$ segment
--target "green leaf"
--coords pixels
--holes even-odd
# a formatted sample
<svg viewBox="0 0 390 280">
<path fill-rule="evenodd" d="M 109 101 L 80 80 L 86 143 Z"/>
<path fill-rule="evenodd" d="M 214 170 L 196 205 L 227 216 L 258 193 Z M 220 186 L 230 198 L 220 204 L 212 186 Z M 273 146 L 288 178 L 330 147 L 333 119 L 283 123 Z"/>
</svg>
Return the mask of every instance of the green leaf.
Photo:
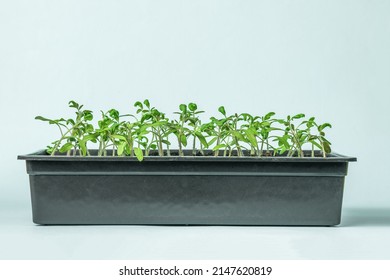
<svg viewBox="0 0 390 280">
<path fill-rule="evenodd" d="M 86 121 L 90 121 L 94 118 L 93 117 L 92 111 L 88 110 L 84 110 L 83 113 L 85 122 Z"/>
<path fill-rule="evenodd" d="M 93 141 L 95 140 L 96 142 L 96 135 L 94 134 L 89 134 L 91 135 L 87 135 L 83 137 L 83 141 L 87 142 L 88 141 Z"/>
<path fill-rule="evenodd" d="M 291 148 L 290 147 L 290 143 L 289 145 L 287 138 L 287 135 L 286 135 L 282 137 L 278 137 L 279 143 L 279 145 L 281 145 L 287 149 Z"/>
<path fill-rule="evenodd" d="M 320 131 L 321 131 L 327 127 L 331 128 L 332 127 L 330 123 L 325 123 L 321 125 L 318 127 L 319 132 Z"/>
<path fill-rule="evenodd" d="M 152 109 L 151 110 L 151 114 L 155 117 L 159 117 L 161 113 L 156 109 L 154 108 Z"/>
<path fill-rule="evenodd" d="M 287 151 L 287 148 L 284 146 L 282 146 L 279 150 L 279 154 L 282 154 Z"/>
<path fill-rule="evenodd" d="M 245 141 L 245 140 L 244 136 L 239 132 L 234 130 L 230 132 L 232 133 L 232 135 L 236 137 L 238 140 Z"/>
<path fill-rule="evenodd" d="M 267 113 L 264 117 L 264 120 L 268 120 L 269 119 L 276 114 L 274 113 L 276 112 L 271 112 Z"/>
<path fill-rule="evenodd" d="M 147 113 L 143 115 L 140 121 L 142 122 L 140 123 L 142 123 L 147 120 L 152 119 L 152 116 L 149 114 Z"/>
<path fill-rule="evenodd" d="M 257 141 L 255 136 L 251 130 L 249 129 L 244 131 L 246 132 L 245 133 L 251 145 L 255 147 L 257 146 Z"/>
<path fill-rule="evenodd" d="M 119 121 L 119 112 L 115 109 L 110 109 L 108 112 L 111 118 L 112 118 L 117 121 Z"/>
<path fill-rule="evenodd" d="M 218 145 L 217 145 L 211 150 L 215 151 L 219 150 L 219 149 L 227 147 L 226 146 L 226 144 L 220 144 Z"/>
<path fill-rule="evenodd" d="M 53 120 L 40 116 L 36 116 L 35 119 L 37 120 L 46 121 L 50 121 L 48 122 L 52 121 L 53 121 Z"/>
<path fill-rule="evenodd" d="M 116 135 L 112 135 L 113 138 L 125 141 L 127 141 L 126 137 L 122 135 L 118 135 L 114 134 Z"/>
<path fill-rule="evenodd" d="M 267 128 L 267 130 L 270 126 L 272 124 L 268 121 L 262 121 L 260 124 L 261 127 L 263 128 Z"/>
<path fill-rule="evenodd" d="M 313 140 L 309 142 L 311 143 L 319 149 L 322 149 L 321 145 L 315 141 Z"/>
<path fill-rule="evenodd" d="M 303 113 L 299 114 L 298 114 L 292 117 L 292 119 L 299 119 L 305 117 L 305 114 L 301 114 Z"/>
<path fill-rule="evenodd" d="M 219 137 L 215 137 L 208 142 L 208 146 L 210 146 L 216 142 L 218 138 Z"/>
<path fill-rule="evenodd" d="M 86 156 L 87 152 L 86 141 L 82 140 L 79 141 L 79 146 L 83 156 Z"/>
<path fill-rule="evenodd" d="M 79 109 L 80 107 L 80 105 L 76 102 L 72 100 L 70 102 L 69 100 L 69 104 L 68 102 L 70 108 L 74 108 Z"/>
<path fill-rule="evenodd" d="M 120 157 L 123 153 L 125 149 L 127 143 L 125 142 L 121 142 L 117 147 L 117 152 Z"/>
<path fill-rule="evenodd" d="M 75 121 L 71 119 L 67 119 L 66 121 L 66 125 L 67 124 L 75 125 L 76 124 Z"/>
<path fill-rule="evenodd" d="M 313 121 L 310 121 L 310 120 L 306 122 L 307 129 L 308 128 L 310 128 L 314 126 L 314 125 Z"/>
<path fill-rule="evenodd" d="M 92 124 L 88 124 L 87 126 L 86 124 L 86 130 L 85 128 L 86 132 L 93 132 L 94 130 L 94 128 Z"/>
<path fill-rule="evenodd" d="M 205 148 L 209 147 L 208 146 L 208 144 L 204 136 L 199 132 L 195 132 L 196 137 L 197 137 Z"/>
<path fill-rule="evenodd" d="M 139 107 L 141 110 L 143 107 L 143 106 L 141 102 L 139 101 L 138 101 L 134 103 L 134 107 Z M 137 112 L 138 114 L 138 111 Z"/>
<path fill-rule="evenodd" d="M 143 152 L 140 148 L 136 147 L 135 149 L 134 147 L 134 152 L 136 156 L 139 161 L 143 161 Z"/>
<path fill-rule="evenodd" d="M 164 121 L 158 121 L 160 122 L 155 122 L 149 125 L 149 127 L 159 127 L 164 125 L 167 123 Z"/>
<path fill-rule="evenodd" d="M 224 106 L 220 106 L 218 109 L 218 111 L 224 115 L 225 116 L 226 116 L 226 112 Z"/>
<path fill-rule="evenodd" d="M 151 144 L 150 147 L 152 150 L 156 150 L 157 149 L 157 145 L 155 144 Z"/>
<path fill-rule="evenodd" d="M 167 145 L 171 145 L 171 143 L 167 140 L 162 140 L 161 142 Z"/>
<path fill-rule="evenodd" d="M 182 134 L 180 137 L 180 142 L 185 146 L 187 146 L 187 137 L 186 136 Z"/>
<path fill-rule="evenodd" d="M 73 144 L 69 142 L 68 142 L 64 144 L 59 150 L 60 153 L 64 153 L 72 149 L 73 148 Z"/>
<path fill-rule="evenodd" d="M 187 112 L 187 106 L 184 104 L 180 104 L 179 108 L 180 110 L 181 111 L 185 113 Z"/>
<path fill-rule="evenodd" d="M 150 103 L 148 99 L 146 99 L 145 98 L 144 103 L 147 107 L 148 108 L 150 108 Z"/>
<path fill-rule="evenodd" d="M 189 103 L 188 108 L 191 109 L 189 110 L 193 112 L 197 110 L 197 105 L 194 103 Z"/>
<path fill-rule="evenodd" d="M 323 146 L 326 153 L 331 153 L 331 148 L 329 143 L 327 142 L 323 142 Z"/>
<path fill-rule="evenodd" d="M 242 113 L 241 115 L 245 121 L 250 120 L 254 119 L 252 118 L 254 117 L 247 113 Z"/>
</svg>

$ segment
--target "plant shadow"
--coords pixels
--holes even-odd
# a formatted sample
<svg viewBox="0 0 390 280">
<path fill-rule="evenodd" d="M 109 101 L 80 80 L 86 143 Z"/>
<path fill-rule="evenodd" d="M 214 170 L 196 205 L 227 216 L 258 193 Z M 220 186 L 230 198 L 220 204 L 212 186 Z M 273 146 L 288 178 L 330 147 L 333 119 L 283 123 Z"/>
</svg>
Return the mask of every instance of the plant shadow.
<svg viewBox="0 0 390 280">
<path fill-rule="evenodd" d="M 390 208 L 348 208 L 343 211 L 342 221 L 340 226 L 347 227 L 352 226 L 350 227 L 357 226 L 365 226 L 386 227 L 390 227 Z"/>
</svg>

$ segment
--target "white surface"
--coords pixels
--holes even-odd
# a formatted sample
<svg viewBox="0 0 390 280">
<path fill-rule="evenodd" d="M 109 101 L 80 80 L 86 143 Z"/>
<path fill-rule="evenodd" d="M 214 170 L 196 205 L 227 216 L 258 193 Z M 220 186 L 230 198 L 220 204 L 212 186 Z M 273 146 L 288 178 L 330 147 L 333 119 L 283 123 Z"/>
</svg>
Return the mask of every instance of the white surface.
<svg viewBox="0 0 390 280">
<path fill-rule="evenodd" d="M 342 225 L 335 227 L 253 227 L 177 226 L 39 226 L 32 224 L 30 209 L 20 209 L 1 211 L 0 222 L 0 259 L 160 259 L 342 259 L 390 259 L 390 209 L 344 209 Z"/>
</svg>

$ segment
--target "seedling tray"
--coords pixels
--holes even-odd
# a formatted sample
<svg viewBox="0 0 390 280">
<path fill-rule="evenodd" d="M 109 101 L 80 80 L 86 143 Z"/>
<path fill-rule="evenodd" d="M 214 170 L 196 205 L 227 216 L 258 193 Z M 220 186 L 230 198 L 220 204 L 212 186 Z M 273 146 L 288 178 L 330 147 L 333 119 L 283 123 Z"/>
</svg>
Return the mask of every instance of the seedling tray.
<svg viewBox="0 0 390 280">
<path fill-rule="evenodd" d="M 145 157 L 141 163 L 135 157 L 105 156 L 107 157 L 89 156 L 85 157 L 60 155 L 48 156 L 44 150 L 31 154 L 17 157 L 26 161 L 30 182 L 33 222 L 37 224 L 51 225 L 110 224 L 167 225 L 247 225 L 332 226 L 340 223 L 344 183 L 349 163 L 357 158 L 331 153 L 326 158 L 318 157 L 297 158 L 280 156 L 274 157 L 246 157 L 178 156 L 165 157 L 153 156 Z M 185 151 L 188 156 L 192 151 Z"/>
</svg>

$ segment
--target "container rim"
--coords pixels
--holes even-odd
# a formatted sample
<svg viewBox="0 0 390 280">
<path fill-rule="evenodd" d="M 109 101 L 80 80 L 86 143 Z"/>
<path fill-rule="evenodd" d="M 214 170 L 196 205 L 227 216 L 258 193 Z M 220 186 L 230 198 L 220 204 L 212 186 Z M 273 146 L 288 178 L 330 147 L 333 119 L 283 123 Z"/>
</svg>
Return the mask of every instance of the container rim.
<svg viewBox="0 0 390 280">
<path fill-rule="evenodd" d="M 151 155 L 144 157 L 143 162 L 156 161 L 160 162 L 169 161 L 194 162 L 270 162 L 357 162 L 357 157 L 346 156 L 335 152 L 330 153 L 326 158 L 320 157 L 305 157 L 301 158 L 297 157 L 275 156 L 264 156 L 262 157 L 246 156 L 239 157 L 235 156 L 230 157 L 218 156 L 219 157 L 211 156 L 195 156 L 191 155 L 191 150 L 185 150 L 185 156 L 159 156 Z M 98 156 L 94 155 L 88 156 L 76 156 L 56 155 L 52 156 L 48 155 L 44 149 L 42 149 L 33 153 L 22 155 L 18 155 L 17 160 L 36 161 L 138 161 L 136 157 L 126 156 Z M 172 150 L 173 153 L 178 150 Z M 90 152 L 96 151 L 91 149 Z M 210 152 L 209 150 L 204 152 Z"/>
</svg>

